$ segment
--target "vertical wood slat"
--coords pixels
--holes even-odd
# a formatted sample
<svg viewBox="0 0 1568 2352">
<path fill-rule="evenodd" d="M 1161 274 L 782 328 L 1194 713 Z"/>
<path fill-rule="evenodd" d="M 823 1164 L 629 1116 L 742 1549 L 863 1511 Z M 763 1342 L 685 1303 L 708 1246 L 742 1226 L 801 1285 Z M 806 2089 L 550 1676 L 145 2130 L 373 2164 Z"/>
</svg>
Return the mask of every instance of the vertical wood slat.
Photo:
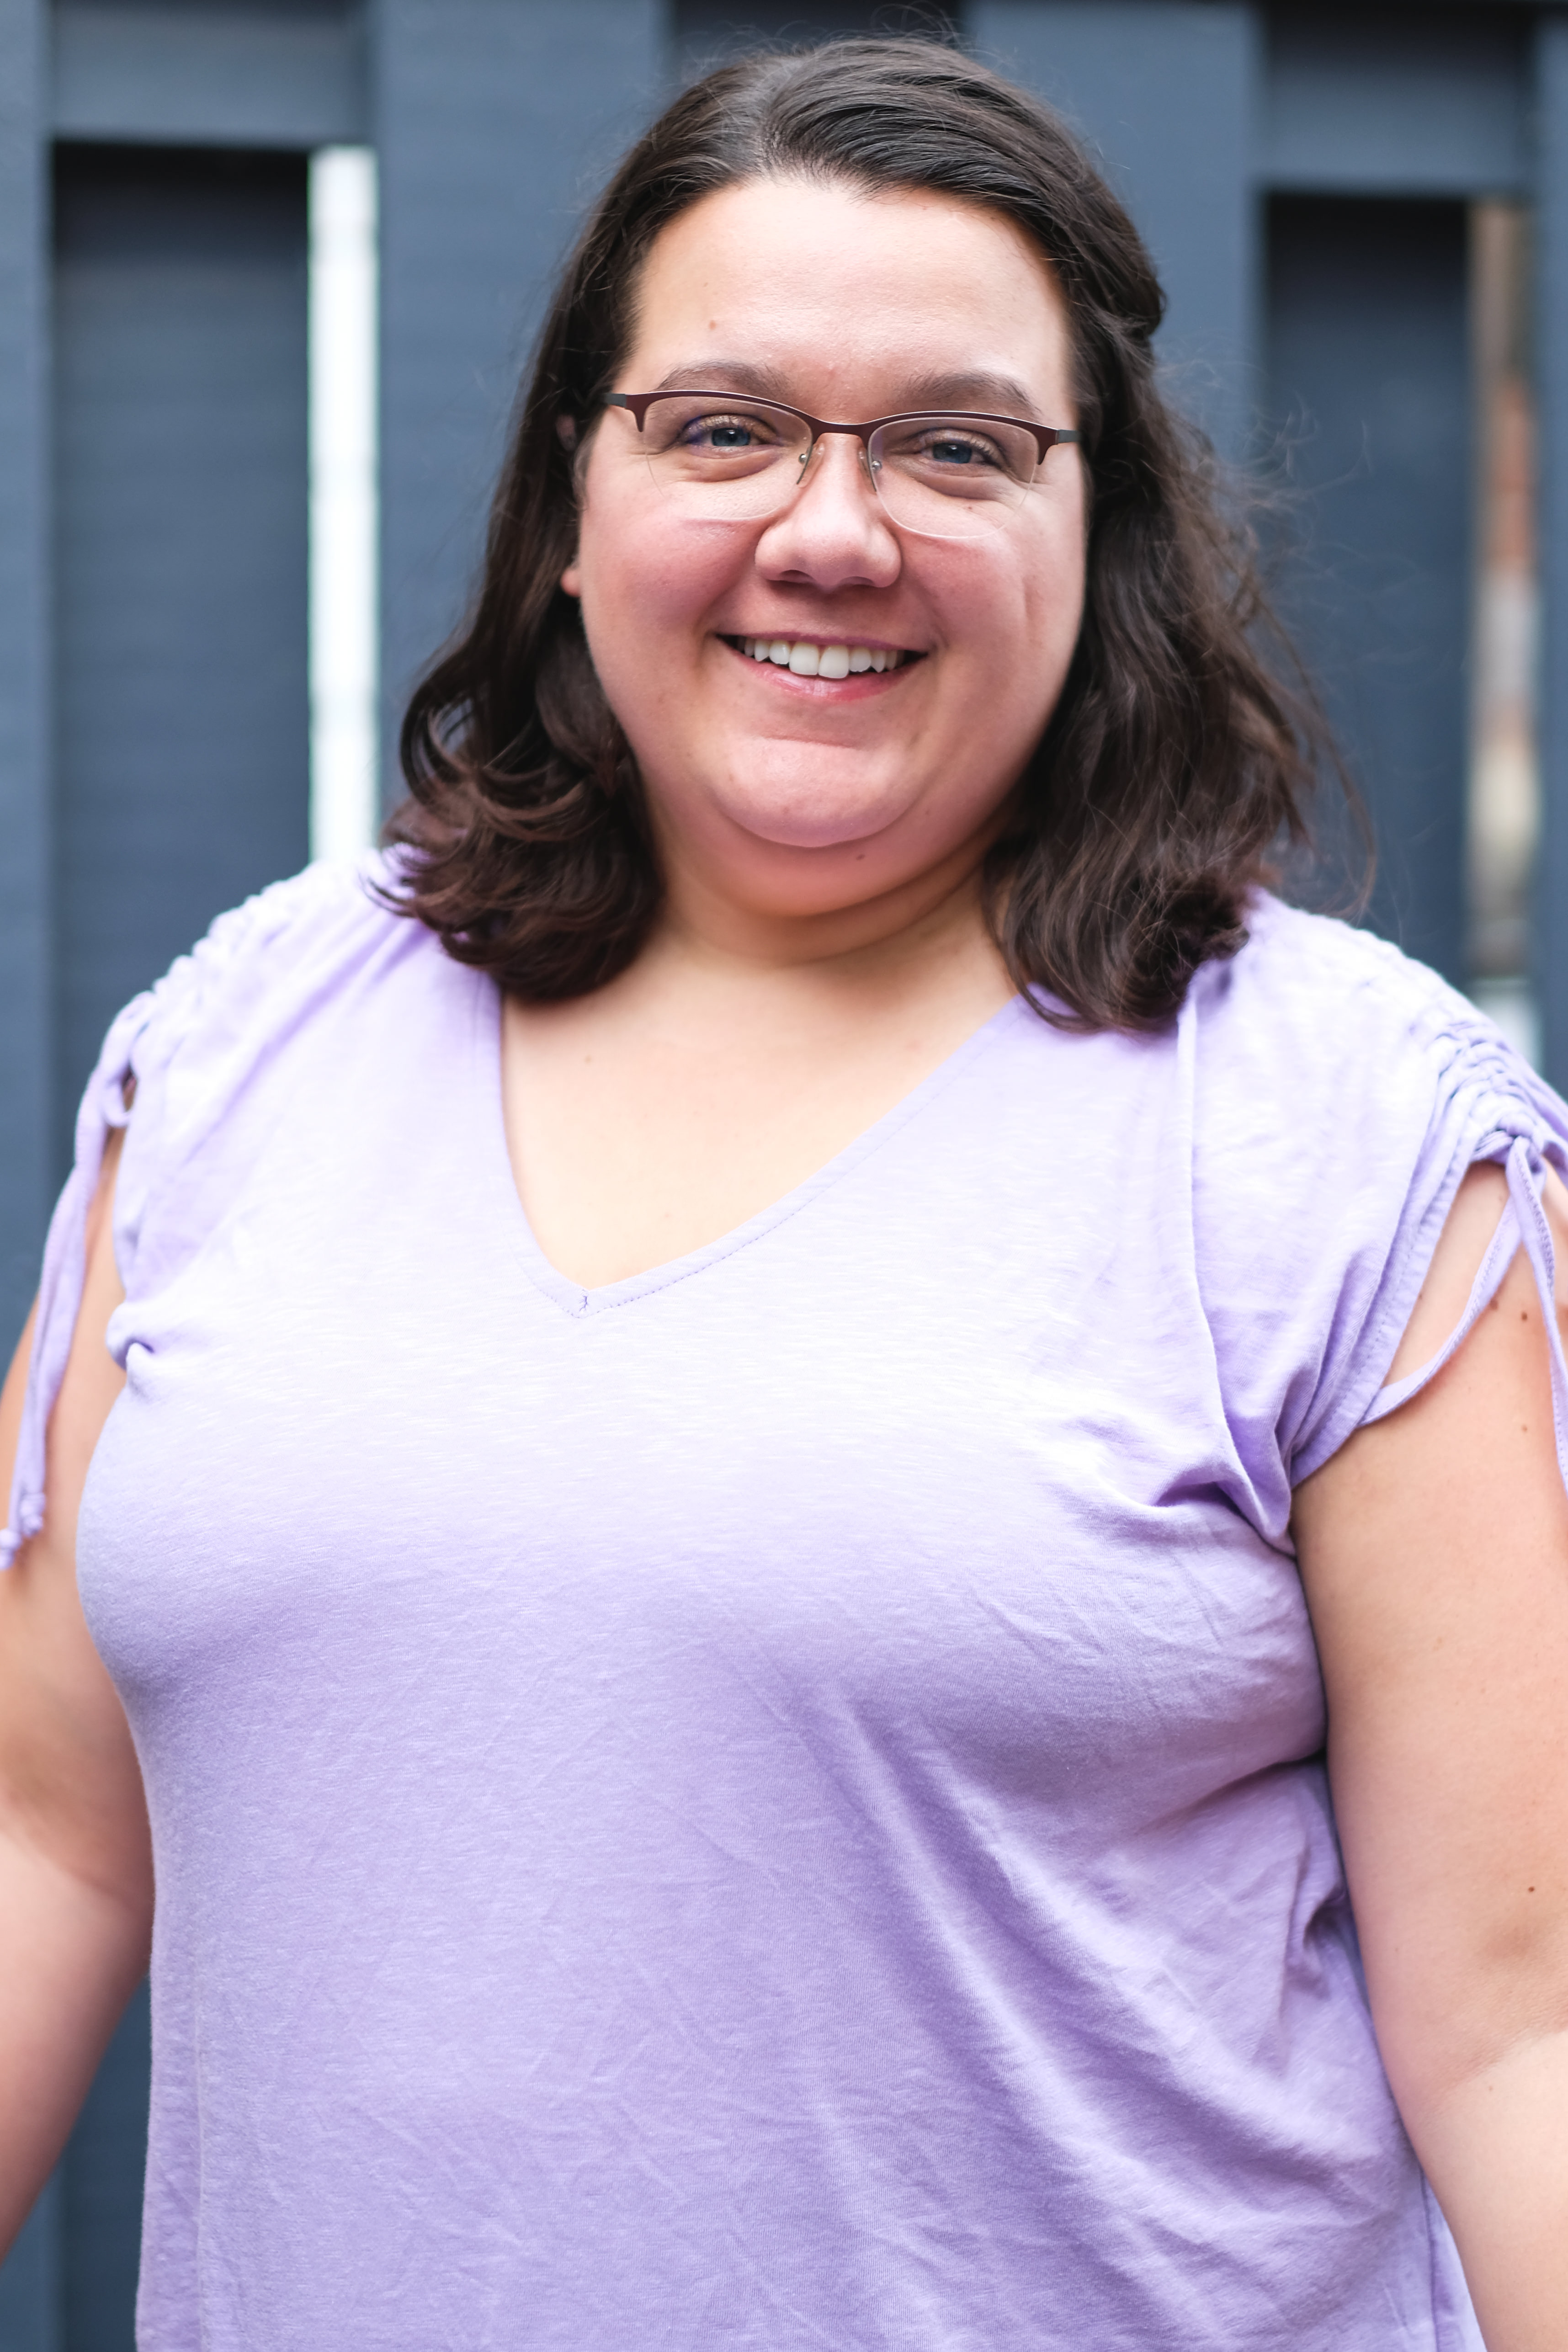
<svg viewBox="0 0 1568 2352">
<path fill-rule="evenodd" d="M 49 1196 L 50 959 L 49 723 L 48 682 L 47 13 L 43 0 L 0 0 L 0 1355 L 8 1356 L 32 1289 Z"/>
<path fill-rule="evenodd" d="M 54 184 L 55 691 L 57 1146 L 64 1160 L 75 1103 L 114 1013 L 194 942 L 221 911 L 303 864 L 308 853 L 307 240 L 305 159 L 300 155 L 66 145 L 58 151 Z"/>
<path fill-rule="evenodd" d="M 1260 220 L 1253 157 L 1263 78 L 1261 11 L 1231 0 L 973 0 L 965 14 L 970 45 L 980 56 L 1059 107 L 1091 142 L 1149 246 L 1170 299 L 1160 345 L 1180 404 L 1203 425 L 1228 456 L 1241 456 L 1249 429 L 1260 337 Z"/>
<path fill-rule="evenodd" d="M 486 510 L 519 377 L 543 311 L 550 278 L 601 179 L 665 96 L 666 10 L 656 0 L 371 0 L 371 114 L 379 159 L 382 254 L 381 450 L 383 688 L 390 740 L 411 682 L 460 618 L 482 541 Z M 399 793 L 395 753 L 383 763 L 390 797 Z"/>
<path fill-rule="evenodd" d="M 1270 430 L 1291 439 L 1290 554 L 1276 590 L 1277 608 L 1321 686 L 1329 718 L 1377 834 L 1375 886 L 1366 915 L 1371 927 L 1462 987 L 1468 979 L 1465 868 L 1474 518 L 1474 391 L 1469 339 L 1467 215 L 1458 201 L 1335 196 L 1278 197 L 1270 209 L 1267 414 Z M 1320 811 L 1317 835 L 1327 859 L 1308 887 L 1313 902 L 1344 905 L 1361 861 L 1332 794 Z"/>
</svg>

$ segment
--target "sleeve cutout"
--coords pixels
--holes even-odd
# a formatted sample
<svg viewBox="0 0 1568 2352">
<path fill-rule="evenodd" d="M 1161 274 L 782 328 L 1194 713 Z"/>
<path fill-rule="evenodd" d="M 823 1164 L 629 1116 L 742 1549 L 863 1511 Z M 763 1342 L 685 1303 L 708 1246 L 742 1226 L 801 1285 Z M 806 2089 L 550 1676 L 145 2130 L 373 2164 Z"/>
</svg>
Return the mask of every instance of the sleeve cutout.
<svg viewBox="0 0 1568 2352">
<path fill-rule="evenodd" d="M 138 999 L 112 1027 L 78 1117 L 74 1165 L 52 1217 L 45 1250 L 37 1320 L 5 1527 L 0 1533 L 0 1571 L 10 1567 L 23 1544 L 41 1532 L 45 1515 L 47 1425 L 62 1383 L 74 1337 L 85 1284 L 87 1223 L 110 1131 L 128 1123 L 125 1081 L 130 1072 L 131 1048 L 148 1016 L 148 998 Z"/>
<path fill-rule="evenodd" d="M 76 1125 L 74 1164 L 50 1224 L 6 1526 L 0 1537 L 0 1570 L 44 1525 L 47 1426 L 68 1361 L 85 1285 L 87 1223 L 110 1131 L 139 1122 L 121 1168 L 113 1217 L 117 1264 L 129 1297 L 144 1273 L 141 1259 L 149 1179 L 163 1182 L 230 1101 L 261 1058 L 329 992 L 380 950 L 406 955 L 421 932 L 374 898 L 374 886 L 392 871 L 383 858 L 350 862 L 319 861 L 220 916 L 203 940 L 151 989 L 131 1002 L 112 1023 L 82 1100 Z"/>
<path fill-rule="evenodd" d="M 1568 1370 L 1556 1308 L 1554 1248 L 1542 1199 L 1546 1161 L 1524 1136 L 1512 1139 L 1503 1163 L 1510 1193 L 1500 1218 L 1476 1275 L 1463 1315 L 1441 1349 L 1414 1372 L 1378 1390 L 1362 1418 L 1362 1427 L 1378 1422 L 1416 1395 L 1451 1359 L 1494 1298 L 1522 1243 L 1532 1271 L 1548 1336 L 1556 1454 L 1564 1486 L 1568 1490 Z"/>
</svg>

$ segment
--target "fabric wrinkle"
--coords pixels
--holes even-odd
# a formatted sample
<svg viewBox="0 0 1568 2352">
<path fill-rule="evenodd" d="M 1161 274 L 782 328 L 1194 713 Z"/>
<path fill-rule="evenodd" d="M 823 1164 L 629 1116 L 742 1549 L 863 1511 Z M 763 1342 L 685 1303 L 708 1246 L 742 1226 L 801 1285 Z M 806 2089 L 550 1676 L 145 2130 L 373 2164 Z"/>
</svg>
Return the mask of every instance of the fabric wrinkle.
<svg viewBox="0 0 1568 2352">
<path fill-rule="evenodd" d="M 615 2352 L 652 2336 L 688 2352 L 1480 2352 L 1452 2248 L 1398 2121 L 1372 2033 L 1322 1764 L 1323 1691 L 1288 1529 L 1292 1483 L 1389 1402 L 1386 1370 L 1465 1167 L 1502 1158 L 1510 1199 L 1464 1312 L 1470 1328 L 1522 1241 L 1546 1298 L 1554 1264 L 1539 1192 L 1568 1116 L 1444 984 L 1366 937 L 1262 900 L 1234 962 L 1200 972 L 1171 1035 L 1082 1034 L 1009 1013 L 776 1213 L 575 1314 L 528 1262 L 501 1131 L 489 986 L 341 871 L 308 873 L 242 909 L 115 1025 L 88 1097 L 50 1253 L 18 1525 L 42 1510 L 42 1432 L 79 1301 L 82 1226 L 125 1068 L 139 1079 L 116 1204 L 125 1294 L 110 1345 L 134 1370 L 94 1458 L 78 1546 L 83 1608 L 137 1738 L 155 1842 L 154 2072 L 140 2327 L 149 2352 L 248 2352 L 256 2343 L 501 2351 Z M 1560 1459 L 1568 1397 L 1560 1342 L 1552 1354 Z"/>
</svg>

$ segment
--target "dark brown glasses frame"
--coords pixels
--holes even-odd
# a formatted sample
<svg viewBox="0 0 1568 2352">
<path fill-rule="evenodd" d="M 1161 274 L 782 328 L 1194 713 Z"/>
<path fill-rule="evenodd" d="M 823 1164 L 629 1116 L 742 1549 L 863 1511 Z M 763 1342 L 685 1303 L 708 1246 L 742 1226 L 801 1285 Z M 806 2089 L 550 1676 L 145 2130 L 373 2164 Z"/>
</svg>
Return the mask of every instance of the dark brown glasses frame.
<svg viewBox="0 0 1568 2352">
<path fill-rule="evenodd" d="M 748 400 L 795 416 L 810 428 L 812 447 L 823 434 L 846 435 L 860 438 L 869 458 L 869 438 L 883 426 L 935 415 L 954 423 L 1004 425 L 1030 434 L 1036 442 L 1040 464 L 1054 446 L 1082 442 L 1078 430 L 1046 427 L 1017 417 L 988 413 L 940 409 L 904 412 L 861 423 L 836 422 L 814 417 L 792 404 L 760 395 L 694 387 L 642 394 L 612 393 L 604 396 L 604 405 L 630 411 L 641 434 L 648 408 L 661 400 L 699 398 L 742 405 Z"/>
</svg>

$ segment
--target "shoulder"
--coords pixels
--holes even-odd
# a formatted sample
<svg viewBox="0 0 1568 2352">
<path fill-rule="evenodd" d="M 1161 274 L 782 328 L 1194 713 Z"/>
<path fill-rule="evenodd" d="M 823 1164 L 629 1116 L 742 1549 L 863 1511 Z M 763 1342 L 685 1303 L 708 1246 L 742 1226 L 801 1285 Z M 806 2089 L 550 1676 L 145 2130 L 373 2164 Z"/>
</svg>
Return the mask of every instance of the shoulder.
<svg viewBox="0 0 1568 2352">
<path fill-rule="evenodd" d="M 199 1230 L 201 1198 L 231 1186 L 262 1133 L 277 1124 L 308 1059 L 347 1051 L 341 1032 L 364 1037 L 371 1007 L 411 963 L 446 961 L 434 936 L 385 902 L 398 877 L 388 861 L 376 857 L 352 864 L 321 863 L 271 887 L 222 917 L 155 986 L 128 1006 L 110 1030 L 79 1116 L 78 1160 L 107 1125 L 130 1124 L 116 1193 L 117 1250 L 126 1274 L 153 1228 L 165 1222 Z"/>
<path fill-rule="evenodd" d="M 1473 1156 L 1490 1131 L 1527 1132 L 1540 1142 L 1557 1131 L 1563 1107 L 1482 1013 L 1439 975 L 1371 933 L 1259 894 L 1249 912 L 1248 940 L 1230 961 L 1206 966 L 1194 980 L 1187 1014 L 1198 1104 L 1198 1139 L 1218 1147 L 1233 1137 L 1260 1146 L 1270 1133 L 1300 1167 L 1352 1159 L 1364 1175 L 1383 1167 L 1396 1184 L 1427 1145 Z"/>
<path fill-rule="evenodd" d="M 1197 974 L 1178 1025 L 1190 1077 L 1192 1226 L 1196 1269 L 1233 1423 L 1254 1428 L 1253 1454 L 1272 1464 L 1270 1520 L 1283 1527 L 1286 1480 L 1305 1475 L 1350 1433 L 1385 1378 L 1448 1211 L 1469 1165 L 1503 1157 L 1521 1139 L 1532 1161 L 1562 1160 L 1568 1119 L 1563 1105 L 1475 1007 L 1439 976 L 1373 935 L 1260 896 L 1250 912 L 1248 941 L 1233 959 Z"/>
<path fill-rule="evenodd" d="M 286 1000 L 303 983 L 318 983 L 333 972 L 346 974 L 382 948 L 418 929 L 387 905 L 384 893 L 395 887 L 396 875 L 386 858 L 376 855 L 359 861 L 322 861 L 273 885 L 217 919 L 205 935 L 151 992 L 151 1005 L 167 1017 L 176 1010 L 186 1017 Z"/>
<path fill-rule="evenodd" d="M 111 1082 L 123 1072 L 143 1083 L 175 1061 L 260 1043 L 268 1034 L 289 1026 L 309 1001 L 324 1002 L 363 970 L 414 943 L 421 928 L 392 910 L 382 894 L 395 887 L 396 875 L 383 857 L 352 862 L 321 862 L 268 887 L 218 918 L 206 933 L 154 986 L 127 1006 L 110 1033 L 99 1073 Z"/>
<path fill-rule="evenodd" d="M 1474 1006 L 1439 975 L 1375 934 L 1338 919 L 1291 908 L 1267 893 L 1258 893 L 1249 909 L 1247 940 L 1233 959 L 1204 966 L 1193 982 L 1193 1000 L 1200 1023 L 1226 1050 L 1249 1057 L 1291 1052 L 1313 1067 L 1364 1061 L 1368 1055 L 1489 1027 Z"/>
</svg>

